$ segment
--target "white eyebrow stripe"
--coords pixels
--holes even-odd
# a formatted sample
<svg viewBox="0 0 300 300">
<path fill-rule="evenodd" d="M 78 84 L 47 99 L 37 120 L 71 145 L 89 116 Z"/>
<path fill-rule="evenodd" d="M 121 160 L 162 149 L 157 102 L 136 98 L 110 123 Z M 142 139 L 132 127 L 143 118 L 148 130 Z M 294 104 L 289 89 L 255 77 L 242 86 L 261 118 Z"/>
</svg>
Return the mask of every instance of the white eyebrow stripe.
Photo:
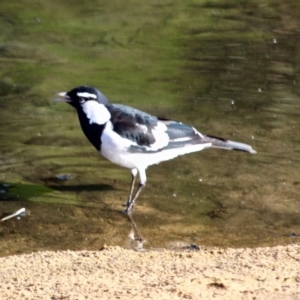
<svg viewBox="0 0 300 300">
<path fill-rule="evenodd" d="M 92 98 L 96 99 L 98 97 L 95 95 L 90 93 L 84 92 L 78 92 L 77 95 L 79 97 L 88 98 Z"/>
</svg>

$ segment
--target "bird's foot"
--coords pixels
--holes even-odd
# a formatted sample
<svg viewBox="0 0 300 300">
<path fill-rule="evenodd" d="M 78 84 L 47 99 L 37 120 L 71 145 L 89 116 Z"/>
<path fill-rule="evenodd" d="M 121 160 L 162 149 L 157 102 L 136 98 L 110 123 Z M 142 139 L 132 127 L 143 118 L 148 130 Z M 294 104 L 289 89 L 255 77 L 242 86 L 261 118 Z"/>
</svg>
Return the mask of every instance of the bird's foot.
<svg viewBox="0 0 300 300">
<path fill-rule="evenodd" d="M 126 210 L 125 208 L 122 212 L 127 215 L 131 214 L 131 210 L 128 209 L 127 204 L 126 206 Z"/>
<path fill-rule="evenodd" d="M 130 214 L 133 207 L 133 201 L 129 201 L 125 204 L 122 204 L 122 206 L 126 207 L 126 209 L 122 211 L 126 214 Z"/>
</svg>

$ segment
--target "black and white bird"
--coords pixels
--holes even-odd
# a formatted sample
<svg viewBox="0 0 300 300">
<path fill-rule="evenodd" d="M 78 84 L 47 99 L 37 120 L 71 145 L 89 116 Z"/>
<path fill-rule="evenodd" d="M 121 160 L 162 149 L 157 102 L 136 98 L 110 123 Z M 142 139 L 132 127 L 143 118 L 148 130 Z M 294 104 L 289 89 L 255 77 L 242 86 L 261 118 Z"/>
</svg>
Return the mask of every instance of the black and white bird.
<svg viewBox="0 0 300 300">
<path fill-rule="evenodd" d="M 119 104 L 111 104 L 108 100 L 100 91 L 93 87 L 85 86 L 79 86 L 68 92 L 59 93 L 60 98 L 55 100 L 66 102 L 73 106 L 77 111 L 82 130 L 88 139 L 97 150 L 107 159 L 116 164 L 131 170 L 132 178 L 130 191 L 126 206 L 125 212 L 129 214 L 135 202 L 146 183 L 146 169 L 150 166 L 165 161 L 170 160 L 178 156 L 203 150 L 209 148 L 217 148 L 229 150 L 235 150 L 247 152 L 254 154 L 257 152 L 250 146 L 246 144 L 227 140 L 222 138 L 202 134 L 192 127 L 183 123 L 171 120 L 156 117 L 131 107 Z M 135 181 L 137 174 L 139 177 L 139 184 L 135 194 L 133 193 Z"/>
</svg>

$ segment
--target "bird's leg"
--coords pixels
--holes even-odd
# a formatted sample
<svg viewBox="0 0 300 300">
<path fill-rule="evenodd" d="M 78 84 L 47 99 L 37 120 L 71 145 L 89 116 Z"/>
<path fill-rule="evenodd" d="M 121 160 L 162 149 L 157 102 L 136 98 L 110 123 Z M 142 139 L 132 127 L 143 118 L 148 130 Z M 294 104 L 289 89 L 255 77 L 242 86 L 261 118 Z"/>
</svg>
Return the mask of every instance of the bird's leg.
<svg viewBox="0 0 300 300">
<path fill-rule="evenodd" d="M 127 202 L 126 208 L 124 212 L 128 214 L 129 214 L 131 210 L 133 205 L 144 187 L 145 187 L 146 181 L 146 175 L 145 170 L 138 170 L 140 179 L 140 182 L 137 190 L 133 198 L 129 199 L 131 200 Z M 137 170 L 135 168 L 136 172 L 137 174 Z M 132 173 L 133 175 L 133 170 Z M 131 191 L 132 193 L 132 190 Z"/>
<path fill-rule="evenodd" d="M 137 173 L 137 170 L 136 169 L 132 169 L 131 172 L 132 175 L 132 179 L 131 186 L 129 195 L 126 205 L 127 208 L 128 206 L 131 201 L 133 193 L 135 181 Z"/>
<path fill-rule="evenodd" d="M 127 204 L 126 206 L 125 213 L 129 214 L 131 210 L 133 205 L 141 192 L 145 185 L 140 183 L 139 184 L 139 185 L 135 195 Z"/>
<path fill-rule="evenodd" d="M 132 177 L 130 190 L 128 200 L 126 206 L 127 206 L 129 202 L 130 204 L 130 200 L 131 202 L 133 192 L 134 186 L 136 175 L 137 174 L 132 174 L 131 172 L 131 177 Z"/>
</svg>

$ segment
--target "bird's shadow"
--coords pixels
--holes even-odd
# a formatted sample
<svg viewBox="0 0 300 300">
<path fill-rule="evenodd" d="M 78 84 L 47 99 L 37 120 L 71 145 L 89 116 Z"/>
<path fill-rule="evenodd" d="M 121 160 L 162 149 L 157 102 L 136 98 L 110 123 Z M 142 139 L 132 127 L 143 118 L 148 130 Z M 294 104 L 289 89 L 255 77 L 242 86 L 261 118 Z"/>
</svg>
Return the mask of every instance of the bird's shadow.
<svg viewBox="0 0 300 300">
<path fill-rule="evenodd" d="M 77 192 L 92 191 L 98 192 L 105 191 L 114 191 L 119 190 L 108 184 L 90 184 L 62 185 L 50 184 L 46 184 L 46 186 L 54 190 L 56 190 L 62 192 L 74 192 L 79 193 Z"/>
</svg>

